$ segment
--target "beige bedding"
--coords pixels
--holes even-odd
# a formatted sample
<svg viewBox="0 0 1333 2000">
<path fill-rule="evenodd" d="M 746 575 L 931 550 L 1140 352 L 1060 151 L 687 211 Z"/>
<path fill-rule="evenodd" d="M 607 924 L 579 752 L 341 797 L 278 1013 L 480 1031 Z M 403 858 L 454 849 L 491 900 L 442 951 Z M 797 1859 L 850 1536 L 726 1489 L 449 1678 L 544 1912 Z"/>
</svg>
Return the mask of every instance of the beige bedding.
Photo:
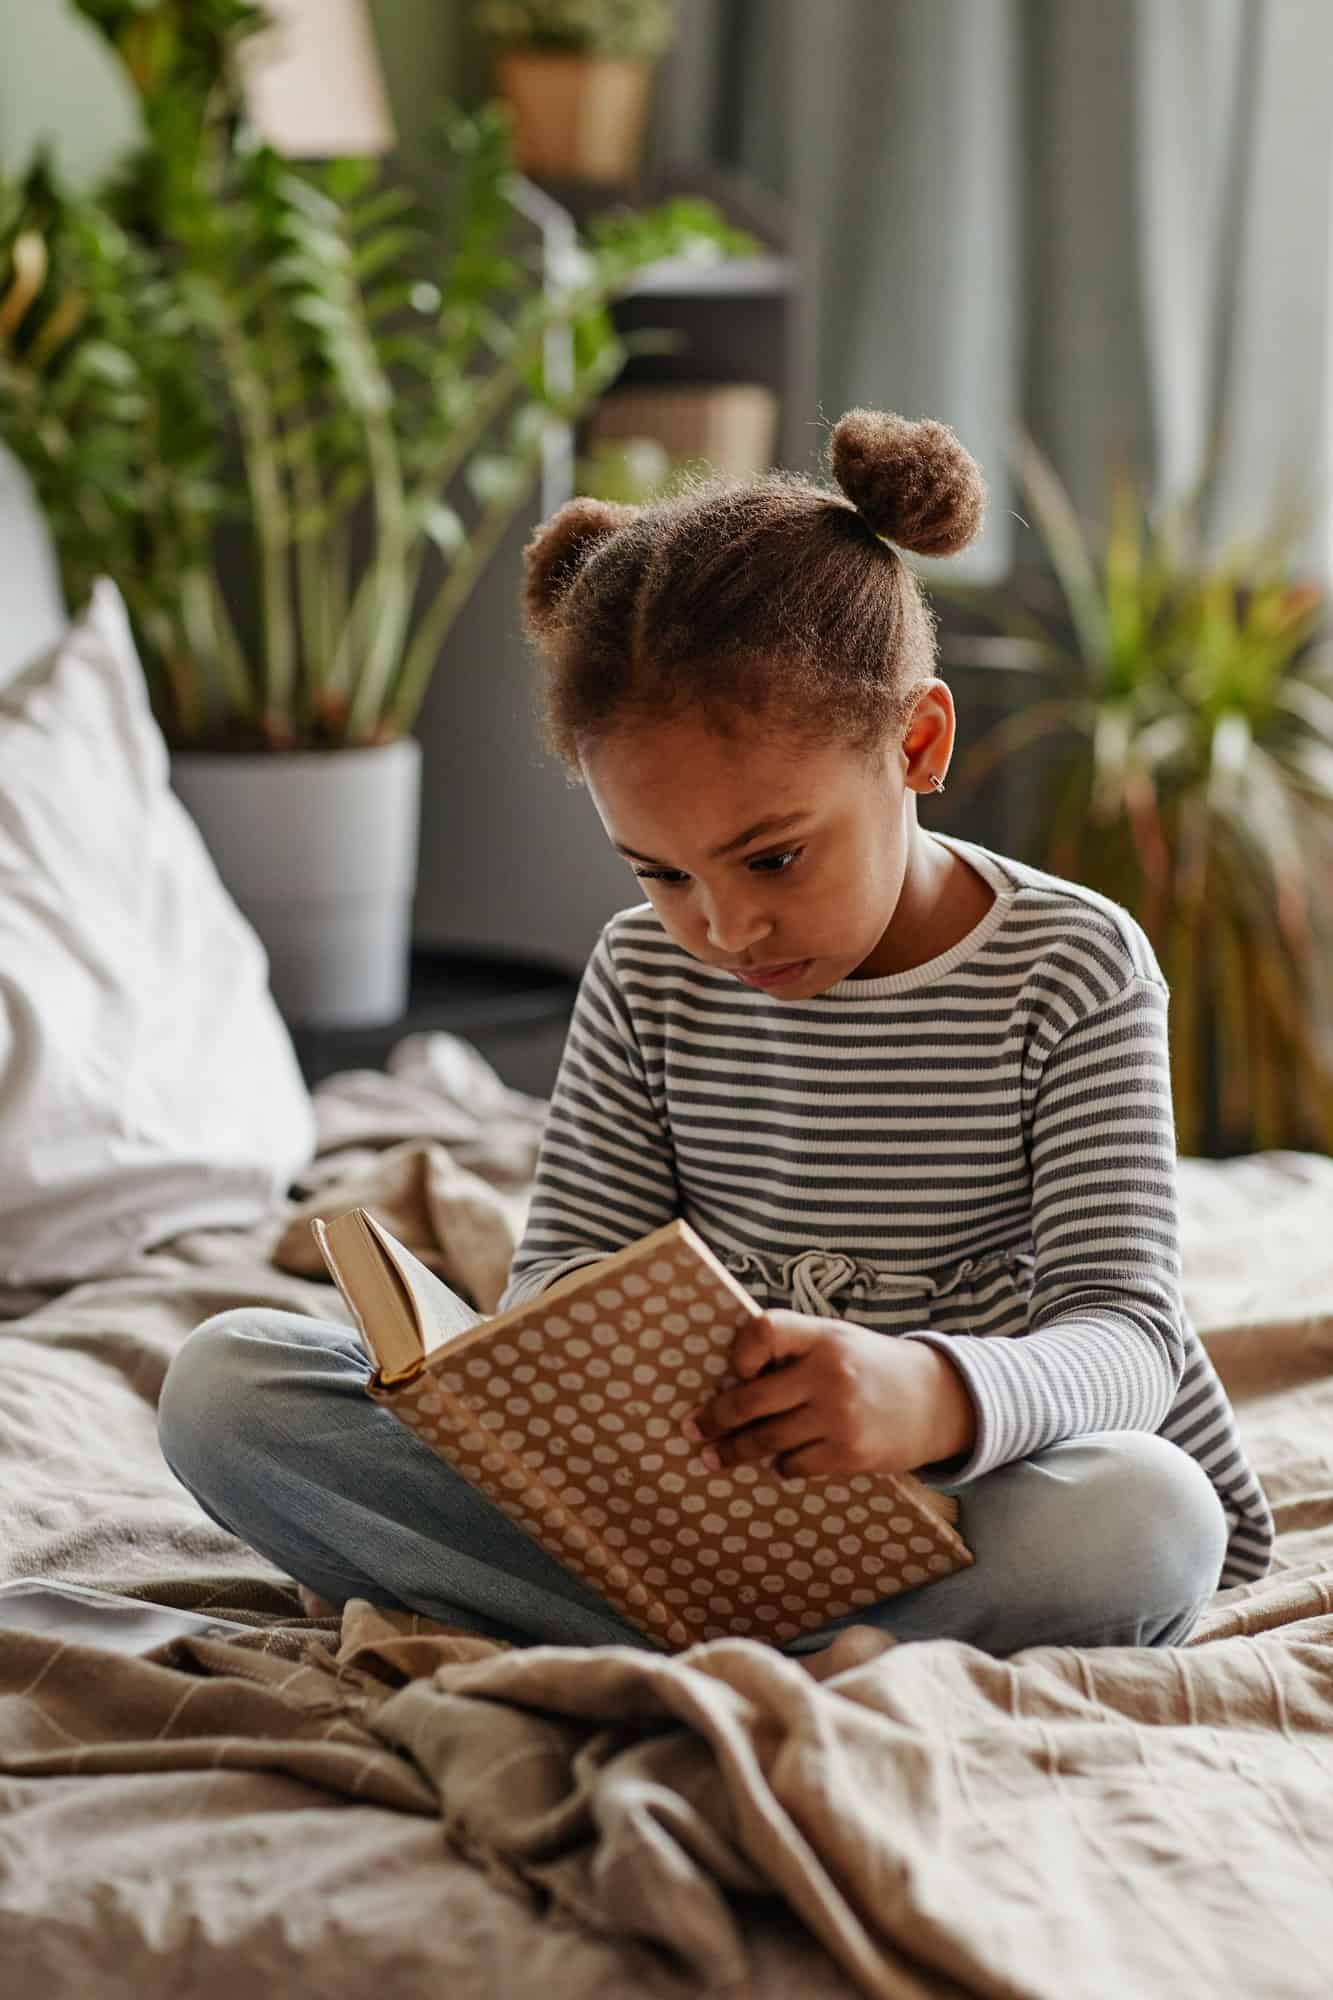
<svg viewBox="0 0 1333 2000">
<path fill-rule="evenodd" d="M 261 1301 L 344 1319 L 307 1250 L 307 1213 L 369 1198 L 442 1270 L 492 1303 L 527 1196 L 542 1106 L 503 1088 L 467 1044 L 437 1035 L 401 1043 L 389 1074 L 333 1078 L 319 1093 L 321 1148 L 307 1191 L 262 1229 L 190 1235 L 147 1254 L 122 1278 L 82 1285 L 0 1322 L 0 1576 L 54 1576 L 236 1619 L 236 1638 L 179 1640 L 140 1660 L 24 1634 L 0 1636 L 0 1958 L 6 1992 L 139 1997 L 228 1993 L 251 1975 L 285 1996 L 685 1996 L 1110 1996 L 1324 1995 L 1333 1978 L 1333 1160 L 1277 1153 L 1222 1165 L 1181 1163 L 1188 1301 L 1232 1394 L 1279 1523 L 1281 1567 L 1265 1583 L 1221 1593 L 1191 1645 L 1177 1652 L 1035 1649 L 1003 1664 L 954 1642 L 893 1648 L 861 1628 L 837 1652 L 798 1663 L 751 1642 L 719 1641 L 672 1660 L 628 1649 L 503 1648 L 354 1603 L 339 1621 L 306 1619 L 291 1583 L 204 1517 L 159 1460 L 152 1411 L 169 1355 L 194 1322 L 226 1305 Z"/>
</svg>

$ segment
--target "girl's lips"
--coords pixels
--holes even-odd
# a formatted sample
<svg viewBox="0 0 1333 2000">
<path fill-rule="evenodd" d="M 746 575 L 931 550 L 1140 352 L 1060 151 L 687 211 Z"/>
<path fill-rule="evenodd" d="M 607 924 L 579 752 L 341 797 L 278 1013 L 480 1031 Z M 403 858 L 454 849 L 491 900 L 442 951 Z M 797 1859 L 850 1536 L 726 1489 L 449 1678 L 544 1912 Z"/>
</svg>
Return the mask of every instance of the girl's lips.
<svg viewBox="0 0 1333 2000">
<path fill-rule="evenodd" d="M 753 973 L 739 972 L 737 976 L 745 982 L 757 987 L 766 988 L 785 983 L 800 977 L 813 961 L 807 959 L 792 962 L 763 973 Z"/>
</svg>

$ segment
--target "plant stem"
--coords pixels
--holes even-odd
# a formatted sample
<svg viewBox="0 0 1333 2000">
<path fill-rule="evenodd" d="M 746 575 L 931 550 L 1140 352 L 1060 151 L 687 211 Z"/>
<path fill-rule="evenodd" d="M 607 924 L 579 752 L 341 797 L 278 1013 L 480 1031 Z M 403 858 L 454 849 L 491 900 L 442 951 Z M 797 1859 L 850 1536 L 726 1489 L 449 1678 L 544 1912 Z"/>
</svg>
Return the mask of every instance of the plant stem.
<svg viewBox="0 0 1333 2000">
<path fill-rule="evenodd" d="M 158 607 L 148 606 L 139 613 L 142 628 L 154 648 L 170 692 L 174 713 L 174 722 L 184 737 L 197 733 L 201 715 L 197 673 L 187 647 L 181 646 L 180 637 L 169 615 Z"/>
<path fill-rule="evenodd" d="M 215 665 L 227 696 L 246 716 L 253 713 L 254 691 L 246 675 L 243 658 L 211 570 L 199 565 L 187 569 L 178 581 L 181 621 L 194 662 Z"/>
<path fill-rule="evenodd" d="M 367 417 L 367 440 L 370 452 L 378 532 L 376 553 L 368 576 L 375 615 L 368 654 L 357 681 L 348 718 L 348 735 L 353 741 L 369 733 L 381 717 L 386 690 L 401 656 L 411 605 L 407 571 L 411 550 L 398 449 L 388 419 L 378 413 Z"/>
<path fill-rule="evenodd" d="M 456 614 L 467 597 L 481 568 L 487 563 L 526 495 L 530 492 L 542 462 L 540 443 L 523 460 L 527 476 L 519 491 L 502 496 L 488 505 L 469 538 L 466 556 L 455 563 L 427 613 L 418 624 L 394 692 L 390 711 L 396 732 L 409 730 L 416 716 L 439 651 Z M 574 422 L 596 397 L 619 366 L 619 359 L 591 371 L 578 394 L 568 402 L 567 420 Z"/>
<path fill-rule="evenodd" d="M 536 356 L 536 343 L 513 353 L 494 370 L 468 416 L 450 429 L 449 445 L 423 474 L 403 504 L 412 518 L 419 518 L 424 503 L 446 489 L 455 473 L 473 451 L 488 425 L 493 422 L 522 383 L 525 366 Z M 379 583 L 377 563 L 370 566 L 360 580 L 352 598 L 351 609 L 344 622 L 342 640 L 328 682 L 335 689 L 345 689 L 349 682 L 353 649 Z M 405 591 L 408 604 L 412 602 L 421 565 L 419 556 L 412 577 L 412 587 Z"/>
<path fill-rule="evenodd" d="M 325 538 L 325 566 L 326 588 L 325 595 L 326 639 L 325 648 L 326 674 L 330 674 L 337 642 L 348 617 L 350 556 L 348 545 L 349 536 L 346 523 L 338 523 L 330 527 Z"/>
<path fill-rule="evenodd" d="M 217 290 L 219 340 L 237 412 L 248 484 L 253 502 L 260 568 L 264 631 L 263 659 L 260 667 L 262 710 L 279 722 L 290 722 L 295 662 L 295 645 L 288 586 L 289 512 L 274 448 L 274 426 L 262 377 L 251 363 L 245 333 L 233 323 L 225 296 Z"/>
<path fill-rule="evenodd" d="M 448 446 L 422 476 L 411 497 L 416 505 L 446 489 L 459 469 L 474 452 L 485 433 L 521 387 L 532 364 L 541 358 L 546 337 L 553 329 L 603 301 L 605 293 L 593 286 L 542 309 L 541 316 L 490 374 L 468 415 L 450 427 Z M 618 355 L 612 369 L 592 371 L 576 399 L 562 399 L 569 407 L 554 407 L 552 412 L 574 422 L 622 365 Z"/>
<path fill-rule="evenodd" d="M 310 693 L 329 663 L 323 536 L 312 527 L 294 534 L 296 546 L 296 598 L 300 664 L 309 709 Z M 273 431 L 285 440 L 286 454 L 297 510 L 312 518 L 318 515 L 324 500 L 317 453 L 311 440 L 309 398 L 303 394 L 286 429 L 274 414 Z M 308 384 L 301 374 L 300 361 L 284 332 L 281 317 L 270 309 L 265 315 L 266 338 L 272 358 L 272 375 L 298 377 L 304 392 Z"/>
</svg>

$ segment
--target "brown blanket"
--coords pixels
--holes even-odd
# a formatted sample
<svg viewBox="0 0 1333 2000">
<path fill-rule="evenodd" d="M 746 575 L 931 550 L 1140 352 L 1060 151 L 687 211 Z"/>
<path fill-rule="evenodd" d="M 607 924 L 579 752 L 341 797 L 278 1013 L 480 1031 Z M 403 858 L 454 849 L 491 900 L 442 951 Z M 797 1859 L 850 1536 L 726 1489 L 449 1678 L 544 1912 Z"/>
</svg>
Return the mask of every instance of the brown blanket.
<svg viewBox="0 0 1333 2000">
<path fill-rule="evenodd" d="M 1004 1664 L 954 1642 L 899 1647 L 860 1627 L 829 1653 L 794 1662 L 753 1641 L 718 1641 L 672 1659 L 622 1648 L 506 1648 L 354 1602 L 339 1621 L 305 1619 L 290 1580 L 206 1520 L 157 1455 L 152 1410 L 168 1357 L 192 1323 L 223 1306 L 261 1300 L 346 1319 L 304 1252 L 305 1217 L 366 1200 L 484 1304 L 521 1221 L 542 1107 L 502 1088 L 467 1045 L 434 1035 L 399 1045 L 391 1075 L 334 1078 L 320 1093 L 322 1148 L 306 1187 L 262 1230 L 200 1233 L 157 1248 L 122 1277 L 81 1286 L 0 1327 L 0 1475 L 7 1575 L 54 1575 L 237 1619 L 235 1639 L 182 1639 L 141 1660 L 18 1634 L 0 1644 L 0 1952 L 15 1992 L 196 1995 L 264 1975 L 285 1994 L 551 1995 L 1033 1995 L 1310 1995 L 1327 1990 L 1333 1901 L 1333 1161 L 1295 1154 L 1181 1168 L 1188 1301 L 1230 1388 L 1278 1519 L 1282 1567 L 1263 1583 L 1220 1593 L 1192 1644 L 1178 1651 L 1034 1649 Z"/>
</svg>

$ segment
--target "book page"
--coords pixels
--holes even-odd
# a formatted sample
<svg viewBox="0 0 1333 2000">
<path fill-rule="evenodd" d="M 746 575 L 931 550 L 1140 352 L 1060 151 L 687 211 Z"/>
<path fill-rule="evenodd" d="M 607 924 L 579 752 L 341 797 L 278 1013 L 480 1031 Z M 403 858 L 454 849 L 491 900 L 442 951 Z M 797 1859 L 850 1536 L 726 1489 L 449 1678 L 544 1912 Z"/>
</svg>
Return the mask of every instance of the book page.
<svg viewBox="0 0 1333 2000">
<path fill-rule="evenodd" d="M 421 1339 L 423 1356 L 428 1357 L 464 1334 L 485 1324 L 485 1316 L 474 1309 L 367 1212 L 364 1223 L 406 1291 Z"/>
</svg>

